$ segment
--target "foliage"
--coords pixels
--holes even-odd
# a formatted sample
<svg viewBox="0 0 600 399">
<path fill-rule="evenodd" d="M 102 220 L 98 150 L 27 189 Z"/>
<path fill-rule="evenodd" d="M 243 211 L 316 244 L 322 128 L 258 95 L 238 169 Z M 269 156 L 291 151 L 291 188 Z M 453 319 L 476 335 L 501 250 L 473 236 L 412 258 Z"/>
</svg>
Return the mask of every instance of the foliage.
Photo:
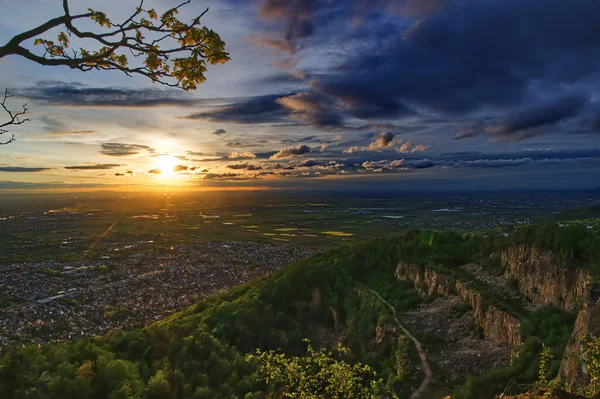
<svg viewBox="0 0 600 399">
<path fill-rule="evenodd" d="M 307 350 L 307 355 L 300 357 L 288 357 L 284 354 L 272 351 L 264 352 L 258 350 L 255 355 L 247 354 L 247 360 L 257 364 L 258 372 L 269 386 L 269 390 L 277 396 L 302 399 L 314 399 L 322 397 L 356 399 L 362 398 L 377 397 L 382 394 L 383 379 L 375 379 L 377 373 L 368 366 L 358 363 L 352 365 L 340 358 L 349 353 L 349 349 L 339 345 L 332 350 L 322 349 L 316 352 L 309 343 Z"/>
<path fill-rule="evenodd" d="M 145 9 L 142 1 L 132 14 L 122 22 L 115 21 L 103 12 L 89 8 L 85 13 L 71 14 L 68 0 L 62 1 L 64 15 L 51 19 L 39 26 L 15 36 L 0 48 L 0 58 L 10 55 L 19 55 L 39 64 L 51 66 L 66 66 L 84 71 L 97 70 L 119 70 L 128 75 L 141 75 L 155 82 L 188 90 L 195 90 L 198 84 L 204 82 L 207 64 L 223 63 L 229 60 L 229 55 L 224 51 L 225 44 L 217 33 L 200 24 L 200 20 L 209 9 L 192 19 L 190 23 L 185 23 L 177 18 L 179 11 L 189 0 L 175 7 L 169 9 L 160 15 L 153 9 Z M 100 29 L 96 30 L 83 30 L 74 23 L 90 19 Z M 44 49 L 42 54 L 35 54 L 21 45 L 28 40 L 34 40 L 33 44 Z M 54 40 L 40 36 L 58 27 L 63 29 Z M 71 40 L 75 40 L 77 44 L 90 43 L 92 47 L 75 47 Z M 132 64 L 128 54 L 139 61 Z"/>
<path fill-rule="evenodd" d="M 600 393 L 600 387 L 599 383 L 600 375 L 600 339 L 593 335 L 589 335 L 581 339 L 584 345 L 584 350 L 582 356 L 585 362 L 586 368 L 590 381 L 589 385 L 584 389 L 584 393 L 592 398 Z"/>
<path fill-rule="evenodd" d="M 552 359 L 552 354 L 550 348 L 543 344 L 542 345 L 542 351 L 540 357 L 538 377 L 536 384 L 541 387 L 546 387 L 551 379 L 550 377 L 549 364 Z"/>
<path fill-rule="evenodd" d="M 206 80 L 207 64 L 222 64 L 231 59 L 225 49 L 225 43 L 218 34 L 200 23 L 208 8 L 188 23 L 183 22 L 177 18 L 179 10 L 191 0 L 167 10 L 160 15 L 153 9 L 145 9 L 143 0 L 128 18 L 120 22 L 113 20 L 103 12 L 89 8 L 85 13 L 71 14 L 68 0 L 62 0 L 64 15 L 53 18 L 34 28 L 16 35 L 0 48 L 0 59 L 10 55 L 17 55 L 44 66 L 65 66 L 83 71 L 100 70 L 118 70 L 129 76 L 138 75 L 167 86 L 193 90 Z M 30 119 L 21 117 L 27 112 L 27 104 L 22 106 L 22 111 L 14 112 L 7 109 L 6 100 L 11 96 L 6 92 L 0 105 L 8 116 L 8 120 L 0 123 L 0 136 L 8 132 L 7 127 L 21 125 Z M 36 54 L 22 44 L 33 39 L 33 45 L 44 50 Z M 61 29 L 55 39 L 42 36 L 55 29 Z M 98 29 L 86 30 L 85 20 L 92 21 Z M 16 140 L 12 134 L 7 141 L 0 141 L 0 145 L 8 144 Z"/>
</svg>

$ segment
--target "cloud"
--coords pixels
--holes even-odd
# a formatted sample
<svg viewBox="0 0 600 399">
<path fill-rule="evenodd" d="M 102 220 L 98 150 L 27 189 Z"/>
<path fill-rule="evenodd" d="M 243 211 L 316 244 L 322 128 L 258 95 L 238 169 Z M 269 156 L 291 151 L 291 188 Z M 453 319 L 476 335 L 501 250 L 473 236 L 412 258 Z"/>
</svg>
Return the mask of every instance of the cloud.
<svg viewBox="0 0 600 399">
<path fill-rule="evenodd" d="M 355 87 L 351 85 L 332 83 L 328 83 L 325 81 L 314 81 L 311 85 L 312 89 L 334 99 L 352 115 L 357 118 L 368 120 L 386 118 L 401 118 L 417 114 L 413 110 L 400 101 L 388 95 L 382 95 L 371 89 L 367 88 Z"/>
<path fill-rule="evenodd" d="M 192 167 L 185 165 L 178 164 L 173 167 L 173 172 L 189 171 L 193 171 L 197 168 L 196 167 Z"/>
<path fill-rule="evenodd" d="M 309 19 L 328 17 L 330 29 L 319 23 L 314 40 L 305 42 L 317 51 L 325 47 L 344 46 L 346 57 L 334 68 L 314 78 L 311 87 L 312 91 L 335 98 L 359 118 L 396 118 L 400 115 L 411 116 L 411 110 L 418 110 L 420 114 L 451 116 L 468 116 L 484 111 L 493 116 L 501 110 L 544 106 L 549 95 L 564 92 L 566 87 L 578 87 L 590 92 L 598 90 L 597 67 L 600 63 L 600 52 L 595 51 L 600 45 L 600 26 L 596 23 L 600 12 L 600 3 L 591 1 L 569 2 L 559 0 L 501 1 L 453 1 L 442 7 L 434 6 L 435 12 L 426 12 L 415 19 L 395 18 L 384 13 L 364 13 L 364 26 L 349 28 L 346 23 L 349 9 L 359 3 L 355 0 L 344 7 L 337 2 L 318 2 Z M 394 1 L 372 1 L 372 7 L 384 8 L 393 6 Z M 293 21 L 294 17 L 287 12 L 271 13 L 286 21 Z M 540 123 L 533 116 L 530 121 L 525 117 L 525 125 Z M 547 124 L 559 123 L 561 119 L 549 117 Z M 472 137 L 475 132 L 459 134 L 459 138 Z M 577 105 L 573 105 L 572 112 L 577 113 Z M 335 29 L 343 32 L 335 36 Z M 281 9 L 292 7 L 284 4 Z"/>
<path fill-rule="evenodd" d="M 226 105 L 215 107 L 209 110 L 187 115 L 187 119 L 203 120 L 213 122 L 251 124 L 272 123 L 286 121 L 288 113 L 287 110 L 276 101 L 281 96 L 277 95 L 268 95 L 239 99 L 235 102 Z"/>
<path fill-rule="evenodd" d="M 84 165 L 66 166 L 65 169 L 72 170 L 104 170 L 111 169 L 122 166 L 121 164 L 86 164 Z"/>
<path fill-rule="evenodd" d="M 401 170 L 411 170 L 432 168 L 436 167 L 443 168 L 494 168 L 519 167 L 537 164 L 537 165 L 556 164 L 591 160 L 596 161 L 600 160 L 600 155 L 596 155 L 577 157 L 562 157 L 559 155 L 553 157 L 549 155 L 543 158 L 524 157 L 518 158 L 489 158 L 473 159 L 469 160 L 465 159 L 401 159 L 390 161 L 386 160 L 376 161 L 366 161 L 361 164 L 362 170 L 374 172 L 387 172 Z"/>
<path fill-rule="evenodd" d="M 428 149 L 430 145 L 414 145 L 412 142 L 408 141 L 402 144 L 397 150 L 397 152 L 402 153 L 411 153 L 422 152 Z"/>
<path fill-rule="evenodd" d="M 264 0 L 260 9 L 260 15 L 263 19 L 271 21 L 284 21 L 285 25 L 284 37 L 280 40 L 274 40 L 281 44 L 277 50 L 295 53 L 300 41 L 312 35 L 314 30 L 313 13 L 318 5 L 318 0 L 291 0 L 287 1 L 275 0 Z M 265 45 L 265 43 L 258 42 L 257 44 Z"/>
<path fill-rule="evenodd" d="M 468 123 L 462 124 L 456 128 L 457 133 L 453 139 L 456 140 L 460 140 L 477 137 L 480 132 L 484 132 L 486 127 L 484 122 L 480 120 L 476 120 L 478 121 L 473 121 Z"/>
<path fill-rule="evenodd" d="M 557 123 L 574 116 L 587 104 L 589 98 L 582 96 L 570 96 L 535 105 L 508 115 L 500 120 L 498 124 L 486 128 L 486 132 L 491 134 L 498 138 L 513 138 L 517 140 L 530 137 L 535 134 L 531 129 L 538 127 Z"/>
<path fill-rule="evenodd" d="M 212 156 L 216 157 L 218 156 L 214 154 L 216 153 L 199 152 L 195 151 L 186 151 L 186 154 L 190 156 Z"/>
<path fill-rule="evenodd" d="M 221 129 L 217 129 L 211 134 L 215 135 L 219 135 L 218 136 L 226 134 L 228 132 L 224 129 L 220 128 Z"/>
<path fill-rule="evenodd" d="M 254 164 L 250 164 L 246 162 L 241 163 L 226 165 L 227 168 L 235 170 L 246 170 L 253 171 L 262 170 L 262 166 Z"/>
<path fill-rule="evenodd" d="M 157 168 L 155 168 L 147 171 L 148 174 L 161 174 L 163 173 L 161 169 Z"/>
<path fill-rule="evenodd" d="M 241 175 L 237 173 L 208 173 L 202 178 L 207 180 L 224 179 L 232 179 L 236 178 Z"/>
<path fill-rule="evenodd" d="M 306 145 L 300 145 L 296 147 L 292 147 L 285 149 L 283 149 L 276 153 L 271 156 L 270 159 L 278 159 L 294 157 L 303 155 L 311 152 L 310 148 Z"/>
<path fill-rule="evenodd" d="M 600 112 L 598 112 L 594 114 L 591 121 L 591 129 L 595 132 L 600 132 Z"/>
<path fill-rule="evenodd" d="M 431 146 L 422 144 L 416 145 L 409 141 L 403 142 L 403 139 L 397 139 L 397 134 L 390 132 L 383 132 L 376 136 L 376 138 L 367 146 L 354 146 L 342 151 L 346 154 L 350 154 L 362 152 L 375 151 L 380 152 L 383 150 L 395 148 L 398 153 L 412 153 L 421 152 L 426 150 Z"/>
<path fill-rule="evenodd" d="M 56 136 L 64 136 L 69 135 L 80 136 L 96 134 L 99 132 L 95 130 L 74 130 L 72 131 L 53 131 L 52 130 L 51 135 Z"/>
<path fill-rule="evenodd" d="M 172 90 L 164 90 L 155 88 L 137 89 L 106 87 L 87 87 L 83 85 L 60 82 L 42 82 L 38 85 L 18 90 L 16 94 L 45 105 L 80 107 L 87 106 L 148 107 L 175 105 L 180 106 L 197 104 L 204 101 L 181 95 L 180 91 Z"/>
<path fill-rule="evenodd" d="M 391 132 L 384 132 L 379 134 L 376 138 L 376 140 L 371 143 L 370 142 L 369 149 L 372 150 L 376 150 L 385 148 L 393 146 L 395 144 L 394 140 L 396 136 L 397 135 Z"/>
<path fill-rule="evenodd" d="M 5 172 L 26 173 L 33 173 L 46 171 L 51 169 L 52 168 L 44 167 L 29 167 L 9 166 L 0 166 L 0 172 Z"/>
<path fill-rule="evenodd" d="M 128 170 L 124 172 L 119 172 L 115 173 L 115 176 L 133 176 L 134 174 L 134 172 L 130 170 Z"/>
<path fill-rule="evenodd" d="M 100 153 L 104 155 L 116 157 L 124 157 L 136 155 L 140 154 L 144 152 L 149 152 L 151 153 L 156 152 L 152 148 L 146 145 L 131 144 L 117 143 L 102 143 Z"/>
<path fill-rule="evenodd" d="M 254 159 L 258 156 L 248 151 L 244 152 L 240 152 L 234 151 L 229 155 L 229 159 L 235 160 L 242 159 Z"/>
<path fill-rule="evenodd" d="M 335 128 L 343 125 L 343 117 L 339 112 L 331 99 L 325 96 L 312 92 L 302 92 L 276 99 L 277 103 L 290 110 L 290 116 L 294 119 L 303 122 L 309 123 L 319 127 L 331 127 Z"/>
<path fill-rule="evenodd" d="M 320 165 L 320 163 L 314 159 L 310 158 L 312 159 L 307 159 L 302 161 L 297 165 L 300 167 L 306 167 L 308 168 L 318 166 Z"/>
<path fill-rule="evenodd" d="M 288 42 L 284 40 L 276 39 L 263 36 L 258 36 L 254 37 L 251 37 L 247 40 L 252 44 L 259 46 L 269 48 L 277 51 L 293 53 L 295 52 L 295 47 Z"/>
</svg>

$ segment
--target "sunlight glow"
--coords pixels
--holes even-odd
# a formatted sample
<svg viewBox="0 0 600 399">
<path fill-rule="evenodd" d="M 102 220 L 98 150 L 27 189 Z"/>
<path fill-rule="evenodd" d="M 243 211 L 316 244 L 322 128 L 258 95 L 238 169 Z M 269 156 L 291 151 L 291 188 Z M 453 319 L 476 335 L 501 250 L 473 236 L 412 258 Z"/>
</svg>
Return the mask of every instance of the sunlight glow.
<svg viewBox="0 0 600 399">
<path fill-rule="evenodd" d="M 162 171 L 162 176 L 171 178 L 177 175 L 174 169 L 177 163 L 177 161 L 173 156 L 169 155 L 164 155 L 166 156 L 161 156 L 156 159 L 155 163 L 155 167 Z"/>
</svg>

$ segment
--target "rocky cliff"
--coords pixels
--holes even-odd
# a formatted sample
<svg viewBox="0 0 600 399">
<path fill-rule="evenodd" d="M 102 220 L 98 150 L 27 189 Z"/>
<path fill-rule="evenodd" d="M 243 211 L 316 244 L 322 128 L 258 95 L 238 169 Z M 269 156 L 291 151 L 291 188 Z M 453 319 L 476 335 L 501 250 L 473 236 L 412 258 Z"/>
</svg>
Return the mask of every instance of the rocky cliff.
<svg viewBox="0 0 600 399">
<path fill-rule="evenodd" d="M 581 361 L 582 356 L 585 344 L 581 341 L 582 337 L 592 334 L 598 337 L 600 336 L 600 301 L 594 304 L 585 304 L 583 309 L 579 312 L 571 336 L 571 338 L 565 350 L 560 368 L 559 375 L 560 380 L 580 387 L 589 384 L 589 377 L 586 371 L 586 367 L 585 360 Z"/>
<path fill-rule="evenodd" d="M 589 379 L 586 370 L 585 360 L 582 361 L 583 347 L 581 338 L 590 334 L 600 336 L 600 303 L 598 303 L 598 289 L 597 284 L 592 283 L 589 272 L 586 268 L 573 262 L 566 261 L 553 253 L 533 246 L 516 245 L 503 250 L 500 255 L 505 276 L 516 281 L 520 292 L 537 305 L 543 306 L 552 305 L 571 312 L 579 312 L 572 332 L 570 341 L 565 350 L 558 375 L 560 380 L 580 387 L 589 384 Z"/>
<path fill-rule="evenodd" d="M 569 311 L 578 311 L 587 301 L 590 295 L 590 279 L 588 271 L 577 264 L 562 259 L 551 252 L 537 247 L 522 244 L 512 246 L 500 252 L 501 263 L 505 271 L 505 277 L 516 281 L 520 292 L 537 305 L 543 306 L 550 305 Z"/>
<path fill-rule="evenodd" d="M 521 332 L 521 325 L 519 320 L 506 312 L 486 303 L 482 295 L 466 283 L 453 277 L 428 268 L 421 269 L 418 265 L 400 263 L 397 267 L 395 273 L 396 278 L 412 282 L 417 290 L 427 294 L 432 294 L 436 293 L 445 296 L 455 295 L 471 305 L 473 310 L 476 323 L 481 327 L 485 339 L 505 342 L 510 345 L 514 354 L 518 353 L 518 348 L 522 345 Z"/>
</svg>

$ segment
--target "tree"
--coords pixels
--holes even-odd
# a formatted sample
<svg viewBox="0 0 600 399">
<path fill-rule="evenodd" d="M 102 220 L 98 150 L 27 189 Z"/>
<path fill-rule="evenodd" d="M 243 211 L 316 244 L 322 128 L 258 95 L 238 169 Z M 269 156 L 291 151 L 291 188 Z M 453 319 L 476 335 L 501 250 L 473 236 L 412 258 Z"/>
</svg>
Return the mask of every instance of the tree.
<svg viewBox="0 0 600 399">
<path fill-rule="evenodd" d="M 288 357 L 284 354 L 272 351 L 264 352 L 257 350 L 256 355 L 247 355 L 247 361 L 256 364 L 258 373 L 267 385 L 270 392 L 279 397 L 302 399 L 313 399 L 325 397 L 345 399 L 385 397 L 397 397 L 393 392 L 385 392 L 382 379 L 376 379 L 376 374 L 369 366 L 358 363 L 352 365 L 341 359 L 336 359 L 336 355 L 346 355 L 350 350 L 339 345 L 332 351 L 322 349 L 316 352 L 309 343 L 307 348 L 308 354 L 303 357 Z"/>
<path fill-rule="evenodd" d="M 225 49 L 225 43 L 216 32 L 201 25 L 200 19 L 208 12 L 208 8 L 189 23 L 184 23 L 177 18 L 180 9 L 192 0 L 186 1 L 160 15 L 153 9 L 145 9 L 143 0 L 131 15 L 122 22 L 113 21 L 105 13 L 88 8 L 87 12 L 76 14 L 71 13 L 68 0 L 62 0 L 63 15 L 53 18 L 34 28 L 16 35 L 0 48 L 0 59 L 12 55 L 20 56 L 44 66 L 65 66 L 82 71 L 101 70 L 118 70 L 130 76 L 139 75 L 149 78 L 152 82 L 186 90 L 195 90 L 198 84 L 204 83 L 207 64 L 226 63 L 230 58 Z M 9 112 L 5 106 L 6 92 L 2 107 L 9 115 L 10 119 L 8 123 L 0 125 L 0 129 L 7 126 L 21 124 L 28 119 L 19 119 L 27 110 L 25 105 L 22 112 L 16 114 Z M 88 30 L 78 27 L 84 20 L 92 20 L 97 26 L 97 30 Z M 25 47 L 25 43 L 32 40 L 34 46 L 44 50 L 35 52 Z M 59 30 L 55 40 L 40 36 Z M 13 136 L 2 145 L 14 141 Z M 8 132 L 0 130 L 0 135 Z M 72 40 L 76 42 L 77 48 L 73 45 Z"/>
</svg>

